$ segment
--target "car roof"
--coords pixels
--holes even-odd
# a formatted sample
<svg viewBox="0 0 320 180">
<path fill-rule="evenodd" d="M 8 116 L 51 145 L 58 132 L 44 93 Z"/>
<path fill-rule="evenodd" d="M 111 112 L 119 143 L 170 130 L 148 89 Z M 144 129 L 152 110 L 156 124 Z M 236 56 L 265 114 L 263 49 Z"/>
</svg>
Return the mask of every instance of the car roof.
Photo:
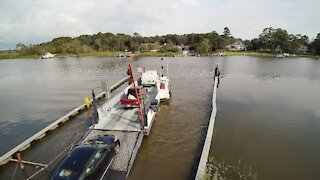
<svg viewBox="0 0 320 180">
<path fill-rule="evenodd" d="M 102 145 L 106 146 L 104 145 L 112 145 L 112 142 L 113 144 L 115 140 L 115 136 L 113 135 L 97 135 L 95 136 L 94 136 L 88 139 L 82 143 L 80 144 L 83 145 L 98 145 L 98 146 Z M 93 143 L 86 143 L 90 141 Z"/>
<path fill-rule="evenodd" d="M 85 166 L 95 152 L 99 150 L 100 148 L 93 146 L 77 146 L 71 151 L 65 159 L 60 165 L 57 169 L 54 176 L 58 176 L 58 173 L 62 170 L 66 169 L 72 172 L 72 179 L 75 178 L 80 177 L 82 173 L 84 170 Z"/>
</svg>

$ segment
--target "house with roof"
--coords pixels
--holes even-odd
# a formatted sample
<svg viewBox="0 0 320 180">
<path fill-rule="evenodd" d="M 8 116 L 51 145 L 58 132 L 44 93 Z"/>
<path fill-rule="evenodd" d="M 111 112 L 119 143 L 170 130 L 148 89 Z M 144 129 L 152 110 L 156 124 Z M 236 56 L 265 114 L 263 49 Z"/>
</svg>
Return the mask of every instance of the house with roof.
<svg viewBox="0 0 320 180">
<path fill-rule="evenodd" d="M 189 52 L 190 46 L 188 45 L 180 44 L 182 45 L 177 45 L 176 48 L 178 48 L 181 53 L 182 51 L 182 56 L 187 56 Z"/>
<path fill-rule="evenodd" d="M 301 44 L 300 44 L 296 51 L 297 53 L 301 53 L 302 54 L 307 52 L 308 50 L 308 46 Z"/>
<path fill-rule="evenodd" d="M 228 49 L 232 51 L 243 51 L 247 50 L 247 48 L 245 44 L 241 41 L 240 40 L 235 42 L 234 43 L 227 46 L 225 47 Z"/>
</svg>

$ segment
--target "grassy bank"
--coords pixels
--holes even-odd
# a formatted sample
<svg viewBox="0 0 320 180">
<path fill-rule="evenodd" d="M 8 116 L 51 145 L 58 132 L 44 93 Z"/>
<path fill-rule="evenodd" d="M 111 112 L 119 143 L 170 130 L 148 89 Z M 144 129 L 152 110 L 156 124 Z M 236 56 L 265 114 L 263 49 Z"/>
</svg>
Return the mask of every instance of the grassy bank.
<svg viewBox="0 0 320 180">
<path fill-rule="evenodd" d="M 91 56 L 102 57 L 116 57 L 118 56 L 118 52 L 90 52 L 90 53 L 72 54 L 57 54 L 58 57 L 74 56 L 81 57 Z M 169 52 L 167 53 L 149 52 L 144 52 L 142 53 L 138 53 L 133 55 L 136 57 L 170 57 L 174 56 L 174 53 Z M 123 55 L 125 55 L 125 53 L 123 52 L 119 52 Z"/>
<path fill-rule="evenodd" d="M 25 55 L 21 54 L 17 51 L 4 51 L 0 52 L 0 60 L 7 59 L 36 59 L 41 57 L 41 56 L 36 54 L 34 55 Z M 56 57 L 84 57 L 89 56 L 106 57 L 116 57 L 118 53 L 116 52 L 93 52 L 89 53 L 71 54 L 56 54 Z"/>
<path fill-rule="evenodd" d="M 227 51 L 229 52 L 225 52 L 226 56 L 248 56 L 263 57 L 274 57 L 277 55 L 272 53 L 258 52 L 253 52 L 245 51 L 241 52 Z"/>
<path fill-rule="evenodd" d="M 91 52 L 89 53 L 72 54 L 58 54 L 58 56 L 77 56 L 82 57 L 89 56 L 104 57 L 117 57 L 118 53 L 119 52 Z"/>
<path fill-rule="evenodd" d="M 10 51 L 0 51 L 0 60 L 7 59 L 35 59 L 40 58 L 40 55 L 23 55 L 18 52 L 20 51 L 12 50 Z M 56 57 L 85 57 L 89 56 L 104 57 L 116 57 L 118 56 L 118 52 L 89 52 L 91 53 L 70 54 L 57 54 Z M 262 57 L 266 57 L 271 58 L 276 57 L 276 54 L 272 53 L 258 52 L 252 52 L 248 51 L 240 52 L 227 51 L 222 53 L 227 56 L 249 56 Z M 157 52 L 144 52 L 140 53 L 134 54 L 135 57 L 167 57 L 182 56 L 182 55 L 178 53 L 168 52 L 163 53 Z M 313 58 L 319 60 L 320 60 L 320 56 L 319 55 L 307 54 L 300 54 L 302 55 L 290 56 L 291 57 L 298 57 Z M 203 56 L 211 56 L 211 54 L 206 54 L 208 55 L 200 55 Z M 122 52 L 120 53 L 124 54 L 126 53 Z"/>
<path fill-rule="evenodd" d="M 39 56 L 37 55 L 22 55 L 17 51 L 14 50 L 10 51 L 0 51 L 0 60 L 9 59 L 30 59 L 39 58 Z"/>
<path fill-rule="evenodd" d="M 175 53 L 169 52 L 162 53 L 158 52 L 144 52 L 142 53 L 136 54 L 135 56 L 139 57 L 143 57 L 147 56 L 152 57 L 174 57 L 175 55 Z"/>
<path fill-rule="evenodd" d="M 67 53 L 63 54 L 56 54 L 56 57 L 85 57 L 89 56 L 104 57 L 116 57 L 118 56 L 118 52 L 92 52 L 88 53 L 70 54 Z M 24 55 L 19 53 L 19 51 L 1 51 L 0 54 L 0 60 L 7 59 L 35 59 L 40 58 L 40 55 Z M 134 54 L 135 57 L 147 57 L 145 56 L 154 57 L 173 57 L 174 55 L 174 53 L 169 52 L 165 53 L 151 52 L 146 52 L 142 53 Z M 123 51 L 122 54 L 125 54 Z"/>
<path fill-rule="evenodd" d="M 249 51 L 237 52 L 229 51 L 224 53 L 226 54 L 224 55 L 229 56 L 247 56 L 264 57 L 268 57 L 272 58 L 277 56 L 278 55 L 273 53 L 259 52 L 255 52 Z M 308 54 L 297 54 L 294 56 L 289 56 L 289 58 L 301 57 L 308 58 L 320 59 L 320 55 Z"/>
<path fill-rule="evenodd" d="M 320 60 L 320 55 L 307 54 L 305 55 L 296 55 L 296 57 L 302 57 L 309 58 L 313 58 L 319 60 Z"/>
</svg>

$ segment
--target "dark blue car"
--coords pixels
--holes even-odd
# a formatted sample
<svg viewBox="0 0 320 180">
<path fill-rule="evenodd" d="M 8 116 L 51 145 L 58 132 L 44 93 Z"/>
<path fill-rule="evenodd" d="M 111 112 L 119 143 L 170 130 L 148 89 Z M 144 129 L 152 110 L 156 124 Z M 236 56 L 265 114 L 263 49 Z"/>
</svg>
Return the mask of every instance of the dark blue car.
<svg viewBox="0 0 320 180">
<path fill-rule="evenodd" d="M 119 140 L 112 135 L 98 135 L 94 136 L 72 148 L 72 149 L 67 156 L 57 168 L 54 172 L 51 178 L 53 180 L 62 180 L 69 179 L 67 180 L 90 179 L 100 179 L 106 169 L 108 169 L 115 155 L 119 152 L 120 144 Z"/>
</svg>

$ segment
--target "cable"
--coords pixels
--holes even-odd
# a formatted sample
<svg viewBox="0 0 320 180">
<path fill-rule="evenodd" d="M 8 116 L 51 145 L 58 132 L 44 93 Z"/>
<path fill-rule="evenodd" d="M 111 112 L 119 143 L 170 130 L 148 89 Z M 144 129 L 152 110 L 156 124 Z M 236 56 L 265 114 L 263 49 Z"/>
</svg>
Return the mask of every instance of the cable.
<svg viewBox="0 0 320 180">
<path fill-rule="evenodd" d="M 47 168 L 47 167 L 43 168 L 40 168 L 42 169 L 38 171 L 28 178 L 26 179 L 29 180 L 34 177 Z"/>
<path fill-rule="evenodd" d="M 65 151 L 69 149 L 74 143 L 84 137 L 84 135 L 85 135 L 89 132 L 91 131 L 89 130 L 90 131 L 86 131 L 88 132 L 78 138 L 74 141 L 66 148 L 60 153 L 50 161 L 47 167 L 42 168 L 38 171 L 32 175 L 28 178 L 26 179 L 29 180 L 37 175 L 41 172 L 46 169 L 51 165 L 52 165 L 54 161 L 56 161 L 64 152 L 65 154 Z M 17 164 L 18 166 L 18 163 Z M 16 172 L 16 169 L 15 170 Z"/>
<path fill-rule="evenodd" d="M 13 173 L 10 179 L 14 179 L 13 178 L 15 175 L 18 165 L 18 163 L 17 163 Z"/>
</svg>

